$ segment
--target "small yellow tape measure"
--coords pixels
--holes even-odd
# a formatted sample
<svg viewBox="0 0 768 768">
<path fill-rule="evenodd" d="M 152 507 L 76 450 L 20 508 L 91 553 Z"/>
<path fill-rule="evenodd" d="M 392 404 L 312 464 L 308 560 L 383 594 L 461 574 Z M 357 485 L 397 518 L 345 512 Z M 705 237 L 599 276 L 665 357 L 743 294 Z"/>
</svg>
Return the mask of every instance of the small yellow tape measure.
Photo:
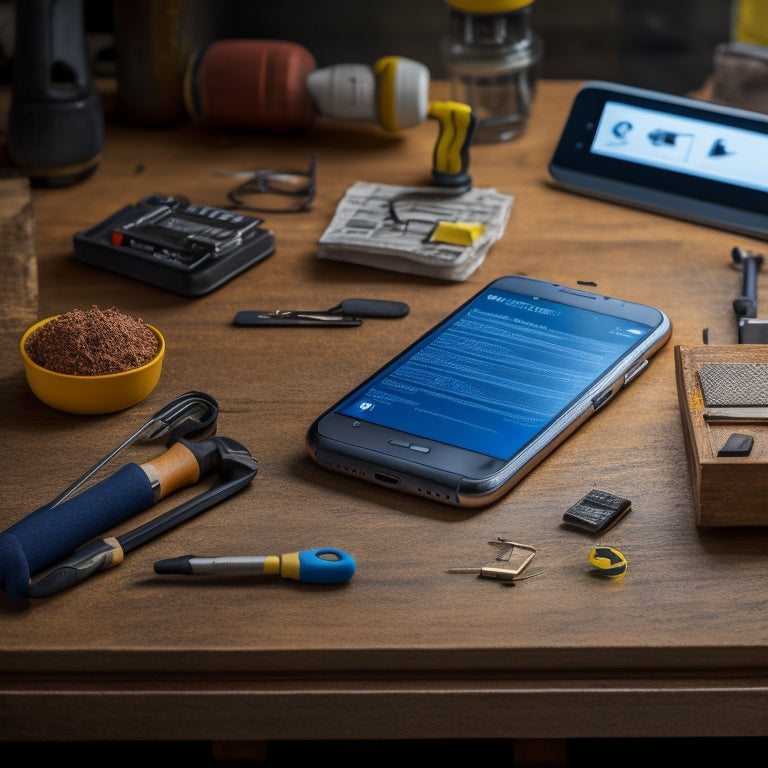
<svg viewBox="0 0 768 768">
<path fill-rule="evenodd" d="M 615 580 L 623 578 L 627 571 L 628 566 L 626 558 L 618 549 L 608 546 L 597 546 L 593 547 L 589 555 L 589 561 L 594 567 L 598 569 L 600 575 Z"/>
</svg>

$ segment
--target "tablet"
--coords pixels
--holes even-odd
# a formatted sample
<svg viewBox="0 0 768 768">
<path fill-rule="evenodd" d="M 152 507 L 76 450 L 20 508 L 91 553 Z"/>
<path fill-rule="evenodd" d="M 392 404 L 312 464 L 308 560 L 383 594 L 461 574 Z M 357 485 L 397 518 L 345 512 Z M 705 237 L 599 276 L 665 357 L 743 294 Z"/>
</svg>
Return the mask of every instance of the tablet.
<svg viewBox="0 0 768 768">
<path fill-rule="evenodd" d="M 548 170 L 557 184 L 578 193 L 768 240 L 768 115 L 699 100 L 600 81 L 586 82 L 576 96 Z"/>
</svg>

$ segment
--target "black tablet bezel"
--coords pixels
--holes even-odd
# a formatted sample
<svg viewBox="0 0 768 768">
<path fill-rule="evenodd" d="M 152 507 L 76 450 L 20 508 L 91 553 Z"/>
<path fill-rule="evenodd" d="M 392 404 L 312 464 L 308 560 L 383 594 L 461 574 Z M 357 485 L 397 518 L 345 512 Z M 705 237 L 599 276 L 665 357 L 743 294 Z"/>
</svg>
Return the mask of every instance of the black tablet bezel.
<svg viewBox="0 0 768 768">
<path fill-rule="evenodd" d="M 713 226 L 740 232 L 768 240 L 768 192 L 595 154 L 590 149 L 605 103 L 612 101 L 764 134 L 768 141 L 768 115 L 735 109 L 696 99 L 676 96 L 599 81 L 585 83 L 577 94 L 549 167 L 553 179 L 573 191 Z"/>
</svg>

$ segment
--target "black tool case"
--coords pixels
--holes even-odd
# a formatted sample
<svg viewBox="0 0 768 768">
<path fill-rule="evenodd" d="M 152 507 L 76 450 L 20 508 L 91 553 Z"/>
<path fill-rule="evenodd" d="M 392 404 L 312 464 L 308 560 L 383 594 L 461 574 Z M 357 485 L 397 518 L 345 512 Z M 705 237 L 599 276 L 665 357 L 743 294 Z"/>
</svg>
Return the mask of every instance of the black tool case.
<svg viewBox="0 0 768 768">
<path fill-rule="evenodd" d="M 262 220 L 231 211 L 208 206 L 193 205 L 176 199 L 149 195 L 136 205 L 126 206 L 90 229 L 74 234 L 74 257 L 80 261 L 184 296 L 197 297 L 211 292 L 272 254 L 275 249 L 274 234 L 259 226 Z"/>
</svg>

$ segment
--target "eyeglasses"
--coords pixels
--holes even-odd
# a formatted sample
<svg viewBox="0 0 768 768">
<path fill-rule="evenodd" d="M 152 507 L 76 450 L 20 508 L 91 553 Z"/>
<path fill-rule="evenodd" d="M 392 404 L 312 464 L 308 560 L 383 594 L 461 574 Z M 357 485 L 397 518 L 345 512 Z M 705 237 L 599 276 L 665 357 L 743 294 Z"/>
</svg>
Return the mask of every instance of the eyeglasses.
<svg viewBox="0 0 768 768">
<path fill-rule="evenodd" d="M 312 154 L 308 171 L 261 169 L 251 171 L 231 172 L 227 175 L 246 176 L 246 180 L 227 193 L 232 208 L 247 211 L 271 213 L 292 213 L 311 211 L 316 192 L 316 156 Z"/>
</svg>

